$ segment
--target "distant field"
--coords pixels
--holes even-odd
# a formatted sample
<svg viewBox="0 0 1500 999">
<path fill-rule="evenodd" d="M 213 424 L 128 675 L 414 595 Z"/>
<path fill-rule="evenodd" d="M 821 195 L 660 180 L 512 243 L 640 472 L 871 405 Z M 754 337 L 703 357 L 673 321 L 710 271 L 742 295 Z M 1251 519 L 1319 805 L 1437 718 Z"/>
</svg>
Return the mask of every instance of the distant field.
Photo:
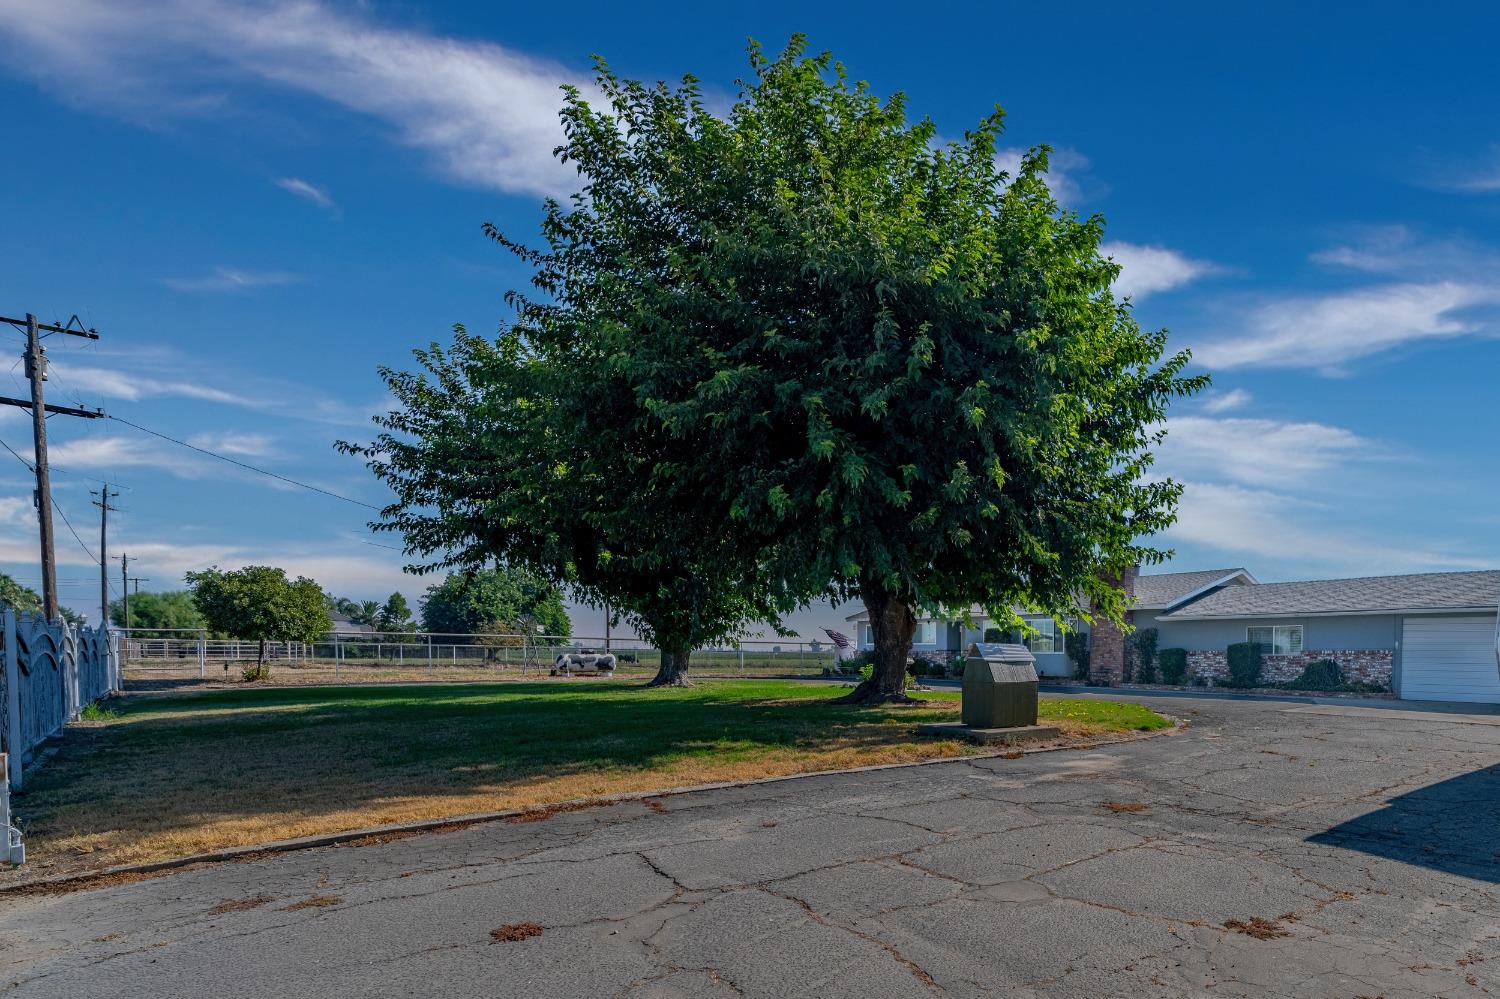
<svg viewBox="0 0 1500 999">
<path fill-rule="evenodd" d="M 615 681 L 578 679 L 457 686 L 270 687 L 116 698 L 105 705 L 102 719 L 71 727 L 60 751 L 29 779 L 25 796 L 16 800 L 31 851 L 30 875 L 177 856 L 226 846 L 490 810 L 536 806 L 586 796 L 976 753 L 967 743 L 916 738 L 914 725 L 956 717 L 958 692 L 929 692 L 917 708 L 850 708 L 828 704 L 843 688 L 781 681 L 713 681 L 691 688 L 654 690 Z M 1040 713 L 1072 742 L 1167 726 L 1164 718 L 1136 704 L 1044 698 Z"/>
</svg>

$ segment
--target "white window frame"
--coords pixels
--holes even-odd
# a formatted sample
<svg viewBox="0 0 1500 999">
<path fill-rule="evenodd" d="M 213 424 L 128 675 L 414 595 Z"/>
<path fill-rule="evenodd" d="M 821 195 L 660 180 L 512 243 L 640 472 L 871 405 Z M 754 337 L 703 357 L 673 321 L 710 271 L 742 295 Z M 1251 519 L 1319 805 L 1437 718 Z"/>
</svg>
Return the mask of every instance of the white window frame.
<svg viewBox="0 0 1500 999">
<path fill-rule="evenodd" d="M 1065 635 L 1052 618 L 1028 618 L 1027 622 L 1037 633 L 1026 636 L 1025 644 L 1033 654 L 1051 654 L 1065 651 Z"/>
<path fill-rule="evenodd" d="M 1246 626 L 1246 641 L 1258 644 L 1263 655 L 1297 655 L 1305 650 L 1305 634 L 1303 624 L 1293 625 L 1272 625 Z M 1254 637 L 1254 632 L 1270 632 L 1270 641 L 1266 642 Z M 1295 646 L 1292 640 L 1295 633 Z"/>
</svg>

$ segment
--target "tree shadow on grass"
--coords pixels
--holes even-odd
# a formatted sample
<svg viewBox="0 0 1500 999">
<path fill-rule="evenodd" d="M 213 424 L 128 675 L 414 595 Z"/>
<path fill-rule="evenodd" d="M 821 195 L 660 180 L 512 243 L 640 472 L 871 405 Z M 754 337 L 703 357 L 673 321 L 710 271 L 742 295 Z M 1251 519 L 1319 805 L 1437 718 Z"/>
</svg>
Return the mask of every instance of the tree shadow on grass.
<svg viewBox="0 0 1500 999">
<path fill-rule="evenodd" d="M 661 692 L 624 684 L 511 684 L 484 686 L 232 690 L 126 702 L 117 723 L 95 729 L 87 740 L 65 740 L 57 756 L 38 772 L 19 803 L 36 837 L 180 829 L 223 819 L 300 816 L 387 806 L 397 799 L 533 792 L 550 781 L 598 775 L 601 781 L 573 781 L 567 798 L 593 782 L 610 791 L 610 778 L 663 771 L 662 785 L 694 782 L 696 775 L 717 768 L 701 780 L 726 779 L 726 769 L 777 754 L 836 750 L 858 754 L 914 739 L 914 724 L 952 713 L 953 708 L 847 708 L 827 704 L 840 690 L 736 688 L 732 683 Z"/>
<path fill-rule="evenodd" d="M 1342 848 L 1495 884 L 1500 882 L 1500 766 L 1491 766 L 1445 780 L 1392 798 L 1383 807 L 1308 838 L 1310 842 Z"/>
</svg>

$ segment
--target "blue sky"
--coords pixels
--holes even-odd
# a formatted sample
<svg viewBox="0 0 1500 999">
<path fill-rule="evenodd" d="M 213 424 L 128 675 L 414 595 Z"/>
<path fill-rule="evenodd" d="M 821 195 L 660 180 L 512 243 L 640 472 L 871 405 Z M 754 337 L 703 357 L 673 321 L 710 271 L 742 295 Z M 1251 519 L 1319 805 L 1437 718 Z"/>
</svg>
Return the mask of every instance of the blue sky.
<svg viewBox="0 0 1500 999">
<path fill-rule="evenodd" d="M 82 403 L 370 503 L 382 490 L 331 442 L 363 432 L 386 399 L 375 370 L 458 323 L 493 331 L 506 318 L 501 294 L 526 276 L 479 232 L 487 219 L 522 237 L 535 233 L 541 196 L 568 191 L 570 175 L 552 162 L 558 82 L 587 82 L 590 54 L 601 53 L 623 74 L 656 79 L 692 72 L 728 100 L 750 35 L 775 48 L 800 29 L 882 92 L 906 90 L 913 110 L 955 135 L 998 102 L 1009 112 L 1006 157 L 1035 142 L 1056 146 L 1054 184 L 1068 207 L 1108 218 L 1110 244 L 1143 323 L 1169 329 L 1216 376 L 1213 392 L 1177 408 L 1159 467 L 1188 484 L 1179 525 L 1167 537 L 1181 569 L 1245 564 L 1263 580 L 1500 566 L 1500 392 L 1500 65 L 1491 55 L 1500 17 L 1493 5 L 1444 4 L 1438 17 L 1398 4 L 1132 5 L 987 4 L 913 18 L 910 8 L 823 4 L 632 6 L 292 2 L 11 0 L 0 7 L 0 105 L 9 147 L 0 164 L 6 232 L 0 247 L 0 315 L 80 316 L 104 335 L 96 346 L 52 338 L 51 401 Z M 401 557 L 363 527 L 369 511 L 227 467 L 111 421 L 51 420 L 58 506 L 96 551 L 98 478 L 125 485 L 110 547 L 137 555 L 145 589 L 174 588 L 190 568 L 270 561 L 353 597 L 417 596 L 429 581 L 401 576 Z M 35 527 L 26 469 L 0 452 L 0 568 L 36 583 Z M 58 521 L 63 601 L 84 611 L 97 606 L 96 564 Z M 27 414 L 0 411 L 0 439 L 28 454 Z M 0 394 L 23 394 L 19 365 L 0 367 Z M 822 608 L 796 618 L 806 631 L 843 616 Z M 583 612 L 577 630 L 597 632 L 597 615 Z"/>
</svg>

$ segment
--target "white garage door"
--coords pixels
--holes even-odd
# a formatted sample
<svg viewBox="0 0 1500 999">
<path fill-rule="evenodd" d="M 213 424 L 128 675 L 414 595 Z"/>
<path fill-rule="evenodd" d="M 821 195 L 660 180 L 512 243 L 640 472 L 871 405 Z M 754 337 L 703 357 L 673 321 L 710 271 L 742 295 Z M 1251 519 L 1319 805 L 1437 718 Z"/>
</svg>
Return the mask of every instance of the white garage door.
<svg viewBox="0 0 1500 999">
<path fill-rule="evenodd" d="M 1443 700 L 1500 703 L 1500 672 L 1497 668 L 1495 646 L 1496 620 L 1491 616 L 1464 616 L 1460 617 L 1407 617 L 1404 623 L 1401 656 L 1401 698 L 1418 700 Z"/>
</svg>

